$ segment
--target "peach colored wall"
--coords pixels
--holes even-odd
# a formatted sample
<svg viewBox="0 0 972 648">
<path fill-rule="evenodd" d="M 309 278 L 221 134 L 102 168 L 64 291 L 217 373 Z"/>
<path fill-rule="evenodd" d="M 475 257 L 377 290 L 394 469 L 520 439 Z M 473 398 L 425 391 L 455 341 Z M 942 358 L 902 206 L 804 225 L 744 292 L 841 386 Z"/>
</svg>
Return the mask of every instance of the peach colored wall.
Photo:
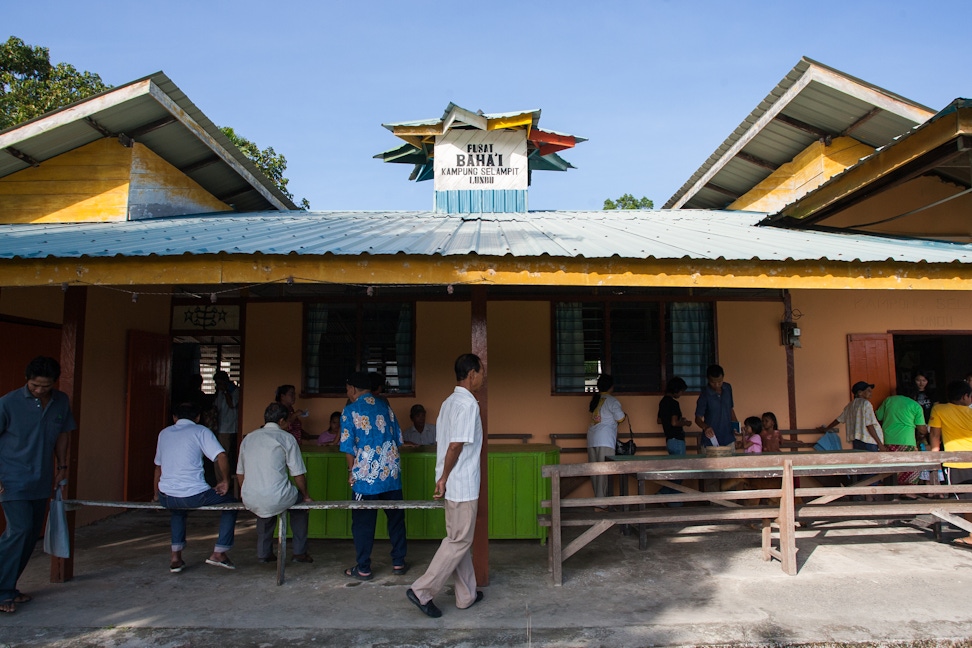
<svg viewBox="0 0 972 648">
<path fill-rule="evenodd" d="M 299 396 L 301 381 L 301 333 L 303 310 L 302 303 L 278 303 L 251 303 L 246 306 L 243 357 L 241 430 L 244 434 L 263 426 L 263 414 L 267 405 L 274 400 L 276 387 L 282 384 L 296 385 Z M 317 402 L 299 401 L 296 406 L 300 409 L 308 409 L 312 414 L 302 422 L 309 433 L 317 434 L 322 424 L 326 427 L 326 414 L 318 407 L 313 407 Z"/>
<path fill-rule="evenodd" d="M 849 390 L 851 382 L 848 371 L 847 335 L 851 333 L 885 333 L 899 331 L 972 331 L 972 294 L 964 292 L 884 291 L 792 291 L 792 305 L 804 314 L 799 322 L 803 347 L 795 351 L 796 394 L 800 427 L 807 428 L 828 424 L 850 400 Z"/>
<path fill-rule="evenodd" d="M 428 422 L 436 421 L 441 403 L 453 392 L 456 383 L 454 369 L 454 362 L 458 356 L 471 351 L 471 308 L 469 302 L 418 302 L 417 307 L 416 369 L 416 397 L 404 399 L 394 398 L 390 400 L 403 429 L 411 425 L 408 415 L 412 404 L 421 403 L 426 409 Z"/>
<path fill-rule="evenodd" d="M 168 297 L 142 294 L 134 304 L 128 294 L 93 287 L 88 289 L 83 357 L 81 420 L 79 431 L 78 464 L 78 496 L 85 499 L 118 500 L 123 498 L 125 459 L 125 409 L 127 384 L 127 331 L 132 329 L 164 334 L 169 332 L 170 302 Z M 112 512 L 104 509 L 83 508 L 78 512 L 78 524 L 85 524 L 108 515 Z M 148 464 L 143 470 L 151 473 L 155 468 Z M 156 287 L 146 292 L 158 291 Z"/>
<path fill-rule="evenodd" d="M 262 426 L 263 409 L 273 400 L 276 387 L 281 384 L 302 385 L 302 303 L 262 303 L 247 305 L 244 341 L 243 409 L 242 417 L 244 433 Z M 390 402 L 403 429 L 410 425 L 408 414 L 412 404 L 421 403 L 426 407 L 428 420 L 435 421 L 441 403 L 452 391 L 455 385 L 453 364 L 456 357 L 470 349 L 470 307 L 468 302 L 418 302 L 416 313 L 417 330 L 421 332 L 416 338 L 416 397 L 390 397 Z M 310 415 L 304 422 L 304 429 L 310 434 L 318 434 L 327 428 L 330 412 L 343 410 L 346 398 L 302 397 L 298 393 L 297 408 L 310 410 Z"/>
<path fill-rule="evenodd" d="M 0 314 L 35 320 L 60 324 L 62 322 L 64 294 L 60 287 L 52 287 L 23 288 L 13 287 L 3 287 L 0 291 Z"/>
<path fill-rule="evenodd" d="M 721 302 L 717 307 L 719 362 L 726 372 L 726 381 L 732 385 L 736 416 L 741 422 L 748 416 L 759 416 L 766 411 L 774 411 L 782 428 L 789 428 L 788 411 L 788 400 L 785 347 L 781 345 L 779 325 L 783 317 L 783 302 Z M 693 414 L 685 414 L 694 420 L 695 398 L 691 398 Z M 687 408 L 682 404 L 683 414 Z"/>
</svg>

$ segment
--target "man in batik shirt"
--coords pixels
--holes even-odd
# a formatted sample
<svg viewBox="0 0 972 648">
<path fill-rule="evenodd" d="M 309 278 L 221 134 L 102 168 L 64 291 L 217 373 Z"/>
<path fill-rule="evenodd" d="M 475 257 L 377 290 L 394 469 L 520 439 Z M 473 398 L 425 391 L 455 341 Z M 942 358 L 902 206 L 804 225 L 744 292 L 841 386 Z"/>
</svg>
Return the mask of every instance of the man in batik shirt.
<svg viewBox="0 0 972 648">
<path fill-rule="evenodd" d="M 371 393 L 371 381 L 368 372 L 355 372 L 346 380 L 347 396 L 351 402 L 342 410 L 340 450 L 347 455 L 349 478 L 355 501 L 374 500 L 403 500 L 399 448 L 402 444 L 402 434 L 395 416 L 386 400 L 377 398 Z M 352 533 L 357 557 L 355 565 L 345 570 L 346 576 L 360 580 L 372 580 L 371 559 L 378 509 L 352 509 Z M 405 559 L 407 547 L 404 509 L 383 509 L 387 519 L 394 575 L 404 575 L 408 569 Z"/>
</svg>

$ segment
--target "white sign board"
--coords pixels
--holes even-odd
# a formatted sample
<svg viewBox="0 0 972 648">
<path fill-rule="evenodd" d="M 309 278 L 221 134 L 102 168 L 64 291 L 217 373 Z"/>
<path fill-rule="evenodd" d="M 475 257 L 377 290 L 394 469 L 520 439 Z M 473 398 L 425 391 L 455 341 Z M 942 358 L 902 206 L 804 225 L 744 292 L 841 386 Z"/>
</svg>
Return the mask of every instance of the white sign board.
<svg viewBox="0 0 972 648">
<path fill-rule="evenodd" d="M 524 190 L 528 187 L 526 130 L 504 131 L 458 130 L 454 129 L 436 138 L 434 157 L 434 179 L 436 191 L 459 190 Z"/>
</svg>

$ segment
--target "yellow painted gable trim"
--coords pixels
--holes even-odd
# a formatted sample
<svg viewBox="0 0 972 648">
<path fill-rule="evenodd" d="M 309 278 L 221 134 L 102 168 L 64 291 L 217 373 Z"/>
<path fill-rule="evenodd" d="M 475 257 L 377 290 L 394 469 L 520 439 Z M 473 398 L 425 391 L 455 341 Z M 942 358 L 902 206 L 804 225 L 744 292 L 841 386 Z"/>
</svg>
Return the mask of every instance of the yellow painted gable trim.
<svg viewBox="0 0 972 648">
<path fill-rule="evenodd" d="M 586 259 L 527 259 L 467 257 L 345 256 L 304 257 L 265 255 L 219 255 L 168 257 L 10 260 L 0 262 L 0 286 L 40 286 L 78 283 L 88 285 L 258 284 L 293 280 L 298 283 L 318 283 L 364 285 L 426 285 L 471 284 L 493 286 L 666 287 L 797 289 L 972 290 L 972 265 L 952 264 L 935 265 L 892 263 L 785 262 Z"/>
<path fill-rule="evenodd" d="M 874 152 L 873 148 L 850 137 L 838 137 L 828 145 L 818 141 L 813 143 L 794 157 L 792 161 L 782 165 L 741 197 L 727 207 L 731 210 L 743 210 L 775 213 L 814 190 L 832 177 L 842 172 Z"/>
<path fill-rule="evenodd" d="M 779 213 L 784 216 L 799 219 L 808 217 L 903 167 L 925 154 L 961 135 L 972 135 L 972 109 L 960 109 L 952 113 L 941 117 L 877 152 L 853 168 L 806 197 L 793 203 Z"/>
<path fill-rule="evenodd" d="M 0 198 L 4 207 L 0 212 L 0 223 L 108 222 L 126 220 L 132 158 L 132 149 L 123 146 L 115 139 L 101 139 L 43 162 L 40 166 L 24 169 L 0 179 Z"/>
<path fill-rule="evenodd" d="M 533 122 L 533 113 L 525 113 L 525 114 L 509 117 L 489 119 L 487 123 L 487 130 L 495 130 L 507 128 L 512 128 L 531 127 Z"/>
</svg>

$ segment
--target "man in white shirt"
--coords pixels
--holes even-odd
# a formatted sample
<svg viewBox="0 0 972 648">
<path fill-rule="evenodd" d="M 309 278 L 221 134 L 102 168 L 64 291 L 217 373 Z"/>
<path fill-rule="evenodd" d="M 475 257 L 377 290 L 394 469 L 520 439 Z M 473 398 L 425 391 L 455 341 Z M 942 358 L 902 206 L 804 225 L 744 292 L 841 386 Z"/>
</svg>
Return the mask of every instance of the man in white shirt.
<svg viewBox="0 0 972 648">
<path fill-rule="evenodd" d="M 420 404 L 414 404 L 410 411 L 410 419 L 412 422 L 412 426 L 403 432 L 404 445 L 434 445 L 436 442 L 436 429 L 435 425 L 426 423 L 426 409 Z"/>
<path fill-rule="evenodd" d="M 257 559 L 263 563 L 275 562 L 278 558 L 273 554 L 272 543 L 276 516 L 284 513 L 293 504 L 312 501 L 307 491 L 306 468 L 296 439 L 288 431 L 289 408 L 278 402 L 273 402 L 265 409 L 265 425 L 247 435 L 241 444 L 237 473 L 244 505 L 257 516 Z M 291 510 L 289 515 L 293 538 L 293 562 L 312 563 L 313 559 L 307 552 L 309 510 Z"/>
<path fill-rule="evenodd" d="M 160 431 L 155 459 L 155 498 L 166 508 L 171 510 L 171 553 L 170 572 L 179 573 L 186 567 L 181 555 L 186 543 L 186 526 L 187 510 L 206 505 L 237 502 L 229 492 L 230 468 L 226 453 L 210 429 L 198 424 L 200 414 L 196 405 L 187 402 L 176 406 L 173 416 L 174 424 Z M 231 569 L 236 568 L 226 553 L 233 547 L 237 510 L 228 510 L 221 513 L 218 538 L 212 554 L 205 562 L 210 565 Z M 202 458 L 203 454 L 215 464 L 218 484 L 211 488 L 204 478 Z"/>
<path fill-rule="evenodd" d="M 482 600 L 484 595 L 476 589 L 476 578 L 471 555 L 476 523 L 480 485 L 480 457 L 483 440 L 483 432 L 479 406 L 474 394 L 480 390 L 486 378 L 485 367 L 475 354 L 464 354 L 457 359 L 454 367 L 458 385 L 440 409 L 437 425 L 438 431 L 435 498 L 445 498 L 445 517 L 447 533 L 424 575 L 417 579 L 407 591 L 407 598 L 429 617 L 438 618 L 442 613 L 432 599 L 444 586 L 448 578 L 454 575 L 454 588 L 457 608 L 465 609 Z"/>
</svg>

